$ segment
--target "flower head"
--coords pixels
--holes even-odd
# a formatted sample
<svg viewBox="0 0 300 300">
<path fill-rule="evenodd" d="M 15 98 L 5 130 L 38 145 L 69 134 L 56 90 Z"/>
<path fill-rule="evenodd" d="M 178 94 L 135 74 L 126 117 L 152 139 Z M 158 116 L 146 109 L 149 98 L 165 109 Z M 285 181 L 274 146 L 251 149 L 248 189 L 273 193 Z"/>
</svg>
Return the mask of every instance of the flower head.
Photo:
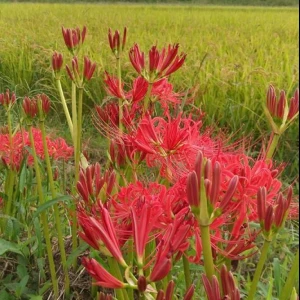
<svg viewBox="0 0 300 300">
<path fill-rule="evenodd" d="M 145 56 L 136 43 L 130 50 L 129 56 L 132 64 L 136 71 L 141 75 L 148 81 L 152 83 L 164 77 L 166 77 L 178 70 L 183 64 L 187 55 L 182 52 L 179 56 L 178 52 L 179 44 L 169 45 L 167 49 L 163 48 L 159 53 L 157 46 L 153 46 L 149 51 L 149 67 L 146 71 L 145 66 Z"/>
<path fill-rule="evenodd" d="M 95 259 L 91 258 L 83 257 L 82 260 L 82 264 L 86 269 L 91 276 L 96 280 L 95 284 L 106 288 L 118 289 L 119 288 L 125 288 L 126 284 L 122 282 L 111 274 L 98 263 Z"/>
<path fill-rule="evenodd" d="M 1 93 L 0 96 L 0 104 L 4 106 L 7 109 L 12 106 L 15 102 L 16 101 L 16 97 L 15 93 L 11 93 L 11 95 L 9 89 L 7 89 L 5 93 Z"/>
<path fill-rule="evenodd" d="M 87 30 L 86 26 L 84 26 L 82 31 L 80 31 L 80 29 L 78 27 L 74 29 L 66 28 L 62 27 L 62 32 L 65 44 L 70 52 L 73 54 L 79 50 L 85 39 Z"/>
<path fill-rule="evenodd" d="M 127 28 L 125 27 L 123 32 L 122 45 L 121 42 L 121 38 L 120 33 L 117 29 L 114 34 L 112 33 L 111 29 L 109 29 L 108 34 L 108 38 L 110 47 L 113 53 L 116 57 L 118 57 L 120 53 L 120 51 L 123 51 L 125 47 L 127 34 Z"/>
</svg>

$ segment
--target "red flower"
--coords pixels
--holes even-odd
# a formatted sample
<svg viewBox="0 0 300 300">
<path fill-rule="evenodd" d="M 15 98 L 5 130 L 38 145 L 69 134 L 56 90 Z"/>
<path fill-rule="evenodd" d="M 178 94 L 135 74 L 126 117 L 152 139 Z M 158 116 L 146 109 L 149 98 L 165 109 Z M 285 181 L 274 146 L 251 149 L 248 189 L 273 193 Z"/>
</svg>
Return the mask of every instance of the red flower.
<svg viewBox="0 0 300 300">
<path fill-rule="evenodd" d="M 82 260 L 82 264 L 86 269 L 91 276 L 96 280 L 95 284 L 106 288 L 118 289 L 119 288 L 125 288 L 126 284 L 122 282 L 111 274 L 98 263 L 95 259 L 91 258 L 83 257 Z"/>
<path fill-rule="evenodd" d="M 110 76 L 108 72 L 105 72 L 105 77 L 104 82 L 106 83 L 107 87 L 107 92 L 113 96 L 122 99 L 124 98 L 123 83 L 121 83 L 121 90 L 120 87 L 119 81 L 116 77 Z"/>
<path fill-rule="evenodd" d="M 90 59 L 86 56 L 84 56 L 84 64 L 83 77 L 85 81 L 89 81 L 92 77 L 94 73 L 96 67 L 96 63 L 92 63 Z"/>
<path fill-rule="evenodd" d="M 118 30 L 115 31 L 114 35 L 112 34 L 111 29 L 109 29 L 108 34 L 108 38 L 110 47 L 113 53 L 117 56 L 119 55 L 121 49 L 123 52 L 126 42 L 127 33 L 127 29 L 125 26 L 123 33 L 122 45 L 121 47 L 120 34 Z"/>
<path fill-rule="evenodd" d="M 93 247 L 99 250 L 101 249 L 101 243 L 103 243 L 110 253 L 122 266 L 127 267 L 127 265 L 122 255 L 116 233 L 115 228 L 108 211 L 105 207 L 100 207 L 101 221 L 89 216 L 82 210 L 79 211 L 78 214 L 79 223 L 83 230 L 83 232 L 79 233 L 82 239 L 83 239 Z"/>
<path fill-rule="evenodd" d="M 36 117 L 38 112 L 37 102 L 35 98 L 30 99 L 29 97 L 25 97 L 23 101 L 23 109 L 28 118 L 32 118 Z"/>
<path fill-rule="evenodd" d="M 7 108 L 10 106 L 11 106 L 15 103 L 16 99 L 16 97 L 15 93 L 12 93 L 10 96 L 10 92 L 8 88 L 5 93 L 0 94 L 0 104 Z"/>
<path fill-rule="evenodd" d="M 202 280 L 208 299 L 209 300 L 218 300 L 227 299 L 236 300 L 240 300 L 240 294 L 238 289 L 235 285 L 235 282 L 232 274 L 229 270 L 228 272 L 225 265 L 223 265 L 220 273 L 222 285 L 222 292 L 223 290 L 222 294 L 220 290 L 220 285 L 217 279 L 217 277 L 213 275 L 213 277 L 210 281 L 205 274 L 202 275 Z"/>
<path fill-rule="evenodd" d="M 180 68 L 183 64 L 186 58 L 186 54 L 182 53 L 178 55 L 179 44 L 169 45 L 167 49 L 163 48 L 160 53 L 156 46 L 152 46 L 149 52 L 149 70 L 145 70 L 145 64 L 144 53 L 140 51 L 139 45 L 135 44 L 130 50 L 129 56 L 132 64 L 136 71 L 150 82 L 152 83 L 156 81 L 161 78 L 166 77 L 173 73 Z"/>
<path fill-rule="evenodd" d="M 65 43 L 69 51 L 73 54 L 74 54 L 75 50 L 79 50 L 79 48 L 83 43 L 84 42 L 87 30 L 86 26 L 84 26 L 82 32 L 80 32 L 80 30 L 78 27 L 74 29 L 71 29 L 62 27 L 62 32 Z"/>
<path fill-rule="evenodd" d="M 31 146 L 28 132 L 24 130 L 20 131 L 17 131 L 13 137 L 12 142 L 13 146 L 11 150 L 9 144 L 8 134 L 0 134 L 0 155 L 4 164 L 9 166 L 14 169 L 19 170 L 22 161 L 28 156 L 27 162 L 29 166 L 33 163 L 33 159 L 31 155 L 26 151 L 26 147 L 30 147 Z M 67 145 L 64 139 L 60 138 L 56 139 L 52 139 L 48 136 L 46 139 L 50 157 L 53 158 L 54 161 L 62 159 L 67 160 L 73 157 L 73 148 Z M 39 158 L 44 159 L 44 153 L 42 141 L 42 135 L 40 129 L 33 128 L 33 134 L 35 142 L 35 146 L 37 154 Z M 13 160 L 11 164 L 10 157 L 11 153 Z"/>
<path fill-rule="evenodd" d="M 62 54 L 55 51 L 52 56 L 52 67 L 54 72 L 56 73 L 60 72 L 60 71 L 62 67 L 63 62 L 63 58 Z"/>
</svg>

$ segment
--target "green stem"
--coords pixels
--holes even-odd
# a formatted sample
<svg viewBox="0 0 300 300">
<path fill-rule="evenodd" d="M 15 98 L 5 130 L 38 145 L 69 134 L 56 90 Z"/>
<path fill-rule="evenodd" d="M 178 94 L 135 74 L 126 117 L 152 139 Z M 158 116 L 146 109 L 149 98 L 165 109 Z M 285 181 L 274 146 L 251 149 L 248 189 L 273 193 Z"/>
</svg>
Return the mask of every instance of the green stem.
<svg viewBox="0 0 300 300">
<path fill-rule="evenodd" d="M 290 296 L 292 292 L 294 285 L 296 279 L 299 271 L 299 247 L 294 258 L 291 269 L 289 273 L 286 281 L 282 291 L 280 295 L 279 300 L 284 300 L 289 299 Z"/>
<path fill-rule="evenodd" d="M 123 114 L 123 110 L 122 105 L 123 99 L 121 98 L 118 99 L 119 113 L 119 129 L 122 134 L 123 130 L 123 126 L 122 124 Z M 117 68 L 118 84 L 118 86 L 120 93 L 122 89 L 121 74 L 121 62 L 119 57 L 117 57 Z"/>
<path fill-rule="evenodd" d="M 134 264 L 134 260 L 133 253 L 134 253 L 133 238 L 129 238 L 127 243 L 128 243 L 127 259 L 126 260 L 128 263 L 128 265 L 132 265 Z M 129 299 L 134 299 L 133 289 L 132 291 L 132 289 L 128 289 L 128 293 Z"/>
<path fill-rule="evenodd" d="M 277 146 L 280 136 L 279 134 L 273 133 L 272 132 L 270 139 L 266 155 L 266 158 L 267 160 L 272 158 Z"/>
<path fill-rule="evenodd" d="M 189 262 L 186 256 L 184 254 L 182 257 L 182 261 L 184 270 L 185 281 L 186 287 L 187 290 L 191 285 L 192 281 L 191 280 L 190 267 Z"/>
<path fill-rule="evenodd" d="M 151 82 L 149 82 L 148 89 L 146 95 L 144 99 L 144 103 L 143 112 L 144 114 L 148 109 L 151 96 L 152 86 L 153 88 L 153 83 Z"/>
<path fill-rule="evenodd" d="M 75 153 L 75 187 L 79 179 L 80 167 L 81 142 L 82 121 L 82 117 L 83 95 L 83 88 L 79 88 L 77 112 L 77 129 Z M 72 228 L 71 227 L 72 235 L 72 249 L 74 252 L 78 245 L 77 234 L 77 217 L 75 212 L 75 208 L 73 209 Z M 77 259 L 75 258 L 73 262 L 73 265 L 76 270 L 77 264 Z"/>
<path fill-rule="evenodd" d="M 13 151 L 12 132 L 12 128 L 10 110 L 8 107 L 7 113 L 8 131 L 8 132 L 10 152 L 10 158 L 8 174 L 7 181 L 8 182 L 7 187 L 9 188 L 5 189 L 5 190 L 7 197 L 7 204 L 5 208 L 5 214 L 10 216 L 13 197 L 13 191 L 14 183 L 15 173 L 13 170 Z"/>
<path fill-rule="evenodd" d="M 76 96 L 76 85 L 72 80 L 72 114 L 73 132 L 73 141 L 74 151 L 76 154 L 77 138 L 77 113 Z"/>
<path fill-rule="evenodd" d="M 203 253 L 204 265 L 207 278 L 211 281 L 212 277 L 214 274 L 214 266 L 212 252 L 210 236 L 210 230 L 209 225 L 205 226 L 200 225 L 201 235 L 202 246 L 203 248 Z"/>
<path fill-rule="evenodd" d="M 73 140 L 73 125 L 68 108 L 66 102 L 63 92 L 61 84 L 61 81 L 58 79 L 56 79 L 57 89 L 58 89 L 62 104 L 69 128 L 72 138 Z"/>
<path fill-rule="evenodd" d="M 54 211 L 56 227 L 58 238 L 58 242 L 61 255 L 61 259 L 65 277 L 64 278 L 64 284 L 65 282 L 64 288 L 66 297 L 69 298 L 70 290 L 70 282 L 68 274 L 68 271 L 66 263 L 67 262 L 65 248 L 62 231 L 62 225 L 61 223 L 59 209 L 57 204 L 54 204 Z M 53 174 L 51 166 L 50 160 L 47 143 L 46 140 L 46 135 L 44 123 L 42 120 L 40 123 L 40 127 L 42 134 L 43 145 L 46 164 L 48 177 L 52 198 L 53 200 L 57 197 L 53 178 Z"/>
<path fill-rule="evenodd" d="M 260 258 L 257 266 L 255 272 L 251 285 L 247 300 L 251 300 L 254 299 L 256 293 L 257 287 L 264 265 L 266 260 L 269 247 L 271 243 L 271 241 L 269 241 L 265 240 L 262 248 Z"/>
<path fill-rule="evenodd" d="M 118 279 L 123 282 L 123 277 L 121 273 L 120 268 L 116 260 L 113 258 L 108 257 L 109 266 L 111 273 L 112 274 Z M 129 298 L 126 290 L 124 289 L 116 289 L 117 299 L 120 300 L 129 300 Z"/>
<path fill-rule="evenodd" d="M 47 217 L 45 211 L 41 211 L 41 219 L 43 226 L 44 235 L 46 243 L 46 247 L 48 256 L 49 267 L 54 293 L 56 300 L 58 297 L 58 287 L 56 274 L 55 267 L 52 250 L 49 230 Z M 36 153 L 34 140 L 32 130 L 32 125 L 30 125 L 29 128 L 30 143 L 31 143 L 32 150 L 34 161 L 34 165 L 36 173 L 36 177 L 37 185 L 39 200 L 39 205 L 42 205 L 44 202 L 44 196 L 42 187 L 42 183 L 40 171 L 38 163 L 37 155 Z"/>
</svg>

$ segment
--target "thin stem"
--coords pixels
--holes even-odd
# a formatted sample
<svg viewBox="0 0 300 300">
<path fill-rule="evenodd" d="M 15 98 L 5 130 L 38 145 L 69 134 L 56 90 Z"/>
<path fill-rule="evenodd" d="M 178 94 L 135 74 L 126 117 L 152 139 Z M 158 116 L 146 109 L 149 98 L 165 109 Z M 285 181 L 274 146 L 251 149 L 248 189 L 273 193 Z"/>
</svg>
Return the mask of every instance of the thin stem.
<svg viewBox="0 0 300 300">
<path fill-rule="evenodd" d="M 267 160 L 272 158 L 277 146 L 280 136 L 280 135 L 273 132 L 270 137 L 270 139 L 266 155 L 266 158 Z"/>
<path fill-rule="evenodd" d="M 63 92 L 61 84 L 61 81 L 58 79 L 56 79 L 57 89 L 58 89 L 62 104 L 69 128 L 72 138 L 73 140 L 73 125 L 68 108 L 66 102 Z"/>
<path fill-rule="evenodd" d="M 189 262 L 186 256 L 184 254 L 182 257 L 182 261 L 184 270 L 185 281 L 186 287 L 187 290 L 191 285 L 192 281 L 191 280 L 190 267 Z"/>
<path fill-rule="evenodd" d="M 203 254 L 204 264 L 206 275 L 209 280 L 211 280 L 213 275 L 214 275 L 214 266 L 212 252 L 210 236 L 210 230 L 209 226 L 204 226 L 200 225 L 201 234 L 201 238 L 203 250 Z"/>
<path fill-rule="evenodd" d="M 72 80 L 72 114 L 73 132 L 73 141 L 74 151 L 76 154 L 77 138 L 77 113 L 76 96 L 76 85 Z"/>
<path fill-rule="evenodd" d="M 47 217 L 45 211 L 41 211 L 41 219 L 43 226 L 44 235 L 46 243 L 46 247 L 48 256 L 49 266 L 52 283 L 55 297 L 58 298 L 58 287 L 56 274 L 55 267 L 52 250 L 49 230 Z M 34 164 L 36 175 L 37 186 L 39 199 L 39 203 L 41 206 L 44 202 L 44 196 L 42 187 L 42 183 L 40 171 L 38 163 L 37 155 L 36 153 L 34 140 L 32 131 L 32 127 L 30 124 L 29 129 L 30 142 L 31 144 L 34 161 Z"/>
<path fill-rule="evenodd" d="M 68 274 L 68 270 L 66 264 L 67 260 L 66 259 L 66 255 L 65 248 L 62 231 L 62 225 L 61 223 L 59 209 L 57 203 L 52 206 L 54 207 L 54 211 L 56 227 L 58 238 L 58 242 L 61 255 L 61 259 L 64 272 L 65 276 L 65 284 L 64 286 L 66 297 L 69 298 L 70 288 L 70 282 Z M 44 123 L 42 120 L 40 123 L 40 127 L 42 134 L 43 145 L 46 164 L 48 177 L 52 198 L 55 199 L 57 195 L 56 192 L 53 178 L 53 174 L 50 161 L 49 153 L 46 140 L 46 135 Z"/>
<path fill-rule="evenodd" d="M 247 300 L 251 300 L 254 299 L 256 293 L 258 281 L 259 281 L 263 268 L 266 260 L 269 247 L 271 243 L 271 241 L 265 240 L 262 248 L 260 258 L 257 266 L 255 272 L 251 285 Z"/>
<path fill-rule="evenodd" d="M 121 273 L 120 268 L 117 262 L 114 258 L 110 258 L 110 257 L 108 258 L 109 266 L 110 270 L 113 275 L 118 279 L 121 281 L 123 281 L 123 277 Z M 124 289 L 116 289 L 117 299 L 120 300 L 129 300 L 129 298 L 126 290 Z"/>
<path fill-rule="evenodd" d="M 144 114 L 148 109 L 151 96 L 152 86 L 153 88 L 153 83 L 151 82 L 149 82 L 148 89 L 146 95 L 144 99 L 144 103 L 143 112 Z"/>
<path fill-rule="evenodd" d="M 10 154 L 10 160 L 8 174 L 8 186 L 7 190 L 5 190 L 7 197 L 7 204 L 5 208 L 5 213 L 6 215 L 10 215 L 12 202 L 13 198 L 13 192 L 14 182 L 15 172 L 12 170 L 13 166 L 13 150 L 12 131 L 11 116 L 10 112 L 10 108 L 8 108 L 7 113 L 8 133 L 9 140 Z"/>
<path fill-rule="evenodd" d="M 118 84 L 119 92 L 123 91 L 122 90 L 122 85 L 121 78 L 122 80 L 121 73 L 121 62 L 119 56 L 117 58 L 117 68 Z M 119 129 L 122 134 L 123 130 L 123 126 L 122 124 L 123 114 L 123 110 L 122 105 L 123 99 L 121 98 L 118 99 L 119 113 Z"/>
<path fill-rule="evenodd" d="M 75 162 L 75 187 L 79 179 L 80 165 L 81 143 L 82 120 L 82 116 L 83 96 L 83 88 L 79 88 L 79 92 L 77 112 L 77 130 L 76 141 Z M 71 227 L 72 235 L 72 250 L 74 251 L 77 247 L 78 243 L 77 236 L 77 217 L 75 212 L 75 208 L 73 209 L 72 228 Z M 77 266 L 77 259 L 75 258 L 73 262 L 73 265 L 75 269 Z"/>
<path fill-rule="evenodd" d="M 280 295 L 279 300 L 282 300 L 289 299 L 290 296 L 292 292 L 294 285 L 296 279 L 299 271 L 299 247 L 294 258 L 291 269 L 289 273 L 286 281 L 282 291 Z"/>
</svg>

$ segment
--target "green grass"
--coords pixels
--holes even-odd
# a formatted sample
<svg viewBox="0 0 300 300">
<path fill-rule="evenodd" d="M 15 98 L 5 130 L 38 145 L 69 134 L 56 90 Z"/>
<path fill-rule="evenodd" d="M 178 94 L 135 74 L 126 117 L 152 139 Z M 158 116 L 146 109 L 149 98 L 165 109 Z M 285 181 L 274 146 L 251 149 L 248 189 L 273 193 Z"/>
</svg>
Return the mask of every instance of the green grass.
<svg viewBox="0 0 300 300">
<path fill-rule="evenodd" d="M 70 59 L 65 48 L 61 33 L 61 26 L 71 27 L 87 25 L 88 33 L 85 48 L 90 57 L 98 63 L 97 71 L 88 88 L 88 94 L 85 98 L 86 120 L 89 120 L 88 111 L 96 103 L 101 103 L 105 95 L 103 87 L 103 71 L 115 72 L 115 65 L 107 41 L 107 31 L 109 27 L 122 30 L 125 25 L 129 28 L 127 50 L 136 42 L 147 52 L 150 46 L 157 43 L 160 48 L 168 43 L 179 42 L 182 51 L 188 54 L 185 66 L 171 78 L 177 92 L 195 88 L 195 101 L 206 113 L 206 123 L 236 133 L 235 138 L 252 135 L 254 140 L 267 135 L 269 131 L 264 118 L 261 105 L 265 98 L 267 87 L 271 83 L 279 89 L 285 89 L 290 97 L 298 85 L 299 48 L 298 44 L 299 26 L 299 10 L 295 8 L 223 7 L 214 6 L 126 5 L 88 4 L 84 5 L 52 4 L 28 4 L 12 3 L 0 5 L 0 87 L 0 91 L 9 88 L 16 91 L 19 97 L 44 92 L 50 96 L 53 101 L 58 101 L 58 96 L 51 76 L 50 59 L 54 49 L 65 53 L 65 63 L 69 63 Z M 276 157 L 280 161 L 290 163 L 286 173 L 290 182 L 298 175 L 298 129 L 295 124 L 287 133 L 282 141 L 282 146 Z M 126 54 L 123 58 L 124 65 L 123 72 L 127 81 L 135 75 Z M 63 86 L 70 91 L 68 79 L 63 78 Z M 61 116 L 61 107 L 56 105 L 57 115 Z"/>
</svg>

